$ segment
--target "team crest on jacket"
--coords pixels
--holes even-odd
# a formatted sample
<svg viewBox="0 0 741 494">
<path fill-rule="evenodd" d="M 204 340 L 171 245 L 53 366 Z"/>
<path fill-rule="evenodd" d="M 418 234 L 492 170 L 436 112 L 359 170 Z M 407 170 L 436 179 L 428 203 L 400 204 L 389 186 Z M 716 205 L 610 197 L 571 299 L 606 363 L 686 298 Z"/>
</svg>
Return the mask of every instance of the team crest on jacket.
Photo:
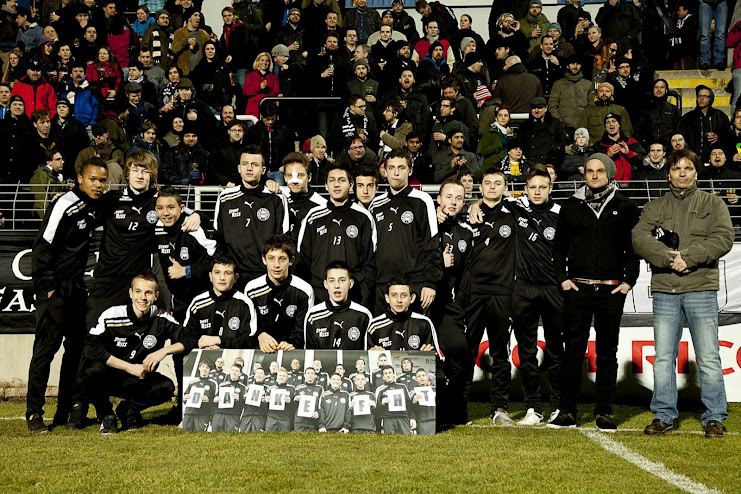
<svg viewBox="0 0 741 494">
<path fill-rule="evenodd" d="M 261 221 L 267 221 L 270 217 L 270 212 L 265 208 L 260 208 L 257 212 L 256 217 Z"/>
<path fill-rule="evenodd" d="M 142 339 L 142 344 L 145 349 L 151 349 L 155 346 L 157 342 L 157 338 L 153 335 L 147 335 Z"/>
<path fill-rule="evenodd" d="M 157 222 L 158 220 L 158 216 L 155 210 L 149 210 L 146 215 L 146 219 L 148 223 L 153 224 Z"/>
<path fill-rule="evenodd" d="M 346 233 L 349 238 L 355 238 L 357 237 L 359 232 L 357 227 L 355 225 L 351 225 L 346 228 Z"/>
<path fill-rule="evenodd" d="M 295 315 L 297 308 L 297 306 L 295 305 L 288 305 L 286 309 L 286 314 L 288 317 L 292 317 Z"/>
<path fill-rule="evenodd" d="M 412 211 L 406 211 L 402 213 L 401 217 L 401 221 L 405 224 L 410 224 L 414 219 L 414 215 Z"/>
<path fill-rule="evenodd" d="M 511 232 L 511 227 L 508 225 L 502 225 L 499 229 L 499 234 L 502 238 L 506 238 L 510 236 Z"/>
<path fill-rule="evenodd" d="M 87 225 L 85 219 L 81 219 L 83 220 L 79 220 L 77 223 L 78 228 L 81 230 L 85 229 Z"/>
<path fill-rule="evenodd" d="M 229 319 L 227 324 L 230 329 L 236 331 L 240 326 L 240 320 L 238 317 L 234 316 Z"/>
<path fill-rule="evenodd" d="M 411 335 L 408 340 L 409 346 L 413 349 L 418 349 L 420 345 L 420 339 L 418 335 Z"/>
<path fill-rule="evenodd" d="M 348 331 L 348 335 L 349 339 L 353 341 L 357 341 L 360 336 L 360 331 L 358 327 L 352 326 Z"/>
<path fill-rule="evenodd" d="M 553 240 L 555 236 L 555 228 L 551 227 L 546 227 L 548 228 L 545 228 L 543 233 L 544 237 L 548 240 Z"/>
<path fill-rule="evenodd" d="M 258 306 L 258 309 L 261 315 L 267 315 L 269 310 L 267 306 Z"/>
<path fill-rule="evenodd" d="M 188 247 L 182 247 L 180 253 L 180 258 L 184 261 L 190 260 L 189 259 L 189 252 Z"/>
<path fill-rule="evenodd" d="M 467 247 L 467 243 L 463 240 L 459 240 L 458 244 L 458 248 L 461 253 L 463 253 L 466 251 Z"/>
</svg>

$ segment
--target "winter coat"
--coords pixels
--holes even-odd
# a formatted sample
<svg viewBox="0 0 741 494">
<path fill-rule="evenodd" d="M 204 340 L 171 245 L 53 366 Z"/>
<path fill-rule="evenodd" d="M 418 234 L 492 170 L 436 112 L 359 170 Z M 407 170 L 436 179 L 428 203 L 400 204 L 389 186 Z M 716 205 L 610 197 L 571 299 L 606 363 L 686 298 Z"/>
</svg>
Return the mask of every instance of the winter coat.
<svg viewBox="0 0 741 494">
<path fill-rule="evenodd" d="M 483 173 L 490 168 L 497 167 L 507 152 L 507 146 L 508 136 L 502 133 L 498 126 L 492 125 L 483 135 L 480 144 L 480 153 L 483 157 L 482 172 Z"/>
<path fill-rule="evenodd" d="M 535 121 L 531 115 L 528 121 L 521 125 L 518 132 L 518 136 L 522 145 L 523 152 L 529 161 L 535 164 L 552 164 L 557 167 L 561 162 L 565 147 L 571 140 L 566 134 L 563 124 L 558 118 L 553 117 L 550 113 L 546 112 L 542 122 Z"/>
<path fill-rule="evenodd" d="M 57 96 L 52 85 L 48 83 L 42 78 L 36 84 L 32 84 L 28 76 L 25 76 L 13 86 L 11 93 L 13 96 L 17 95 L 23 98 L 25 105 L 25 113 L 30 118 L 33 111 L 37 109 L 44 109 L 49 111 L 52 118 L 56 113 Z"/>
<path fill-rule="evenodd" d="M 530 110 L 530 103 L 535 96 L 544 96 L 542 85 L 539 79 L 534 75 L 527 73 L 525 66 L 521 63 L 513 65 L 507 69 L 506 73 L 499 79 L 493 93 L 493 98 L 505 105 L 510 109 L 510 113 L 528 113 Z"/>
<path fill-rule="evenodd" d="M 571 145 L 566 147 L 566 152 L 563 161 L 559 170 L 559 179 L 563 179 L 571 181 L 579 180 L 583 180 L 583 173 L 578 169 L 581 167 L 585 168 L 589 157 L 594 153 L 588 148 L 575 148 L 575 145 Z"/>
<path fill-rule="evenodd" d="M 609 40 L 616 40 L 627 47 L 629 40 L 626 38 L 636 39 L 641 31 L 641 18 L 639 13 L 633 3 L 625 0 L 619 0 L 615 7 L 606 2 L 599 10 L 595 19 L 596 24 L 602 29 L 602 39 Z"/>
<path fill-rule="evenodd" d="M 173 54 L 176 55 L 177 66 L 181 69 L 184 77 L 189 75 L 192 69 L 190 66 L 190 60 L 191 50 L 187 42 L 189 35 L 187 26 L 175 31 L 171 47 Z M 195 45 L 193 49 L 195 51 L 200 50 L 209 38 L 208 33 L 204 30 L 199 28 L 197 33 L 200 39 L 200 44 Z"/>
<path fill-rule="evenodd" d="M 637 126 L 637 133 L 644 147 L 648 147 L 653 139 L 661 139 L 668 143 L 679 127 L 681 118 L 681 112 L 677 106 L 668 102 L 666 97 L 658 99 L 652 96 L 651 102 L 642 109 Z"/>
<path fill-rule="evenodd" d="M 564 77 L 556 81 L 553 85 L 548 103 L 548 111 L 555 117 L 560 119 L 566 127 L 577 128 L 578 118 L 584 110 L 594 98 L 594 85 L 588 80 L 583 78 L 582 74 L 573 75 L 567 72 Z"/>
<path fill-rule="evenodd" d="M 632 136 L 634 131 L 630 117 L 626 109 L 616 103 L 611 99 L 607 101 L 598 100 L 588 106 L 584 109 L 579 117 L 575 127 L 580 128 L 582 127 L 588 130 L 590 138 L 589 143 L 593 144 L 600 139 L 605 130 L 604 117 L 609 113 L 617 114 L 621 116 L 620 130 L 622 135 Z"/>
<path fill-rule="evenodd" d="M 266 97 L 271 96 L 278 96 L 280 93 L 280 86 L 278 77 L 271 73 L 262 74 L 259 70 L 253 70 L 246 75 L 243 91 L 247 101 L 245 113 L 247 115 L 259 116 L 259 111 L 260 101 Z M 263 81 L 267 84 L 264 89 L 260 86 Z"/>
<path fill-rule="evenodd" d="M 617 140 L 611 140 L 605 131 L 601 140 L 592 147 L 592 151 L 596 153 L 603 153 L 609 156 L 608 151 L 611 146 L 620 142 L 625 142 L 629 150 L 627 154 L 620 153 L 611 157 L 615 164 L 617 169 L 615 179 L 622 185 L 627 185 L 631 180 L 633 168 L 641 166 L 646 153 L 643 148 L 637 140 L 631 137 L 626 137 L 621 133 Z"/>
<path fill-rule="evenodd" d="M 87 66 L 86 73 L 86 79 L 92 83 L 96 83 L 100 86 L 101 92 L 104 98 L 108 97 L 111 91 L 118 93 L 122 78 L 121 71 L 119 67 L 107 62 L 97 62 Z"/>
<path fill-rule="evenodd" d="M 203 185 L 206 181 L 208 174 L 208 169 L 209 153 L 198 143 L 193 148 L 180 144 L 164 155 L 160 169 L 159 177 L 159 181 L 164 184 L 183 185 Z M 198 170 L 194 171 L 194 165 Z"/>
<path fill-rule="evenodd" d="M 529 42 L 529 47 L 528 52 L 532 51 L 535 47 L 539 46 L 542 36 L 546 35 L 550 24 L 551 23 L 545 15 L 541 12 L 539 20 L 536 22 L 530 22 L 528 15 L 525 15 L 523 18 L 519 19 L 520 29 Z M 536 38 L 531 37 L 533 32 L 537 27 L 541 27 L 541 36 Z"/>
</svg>

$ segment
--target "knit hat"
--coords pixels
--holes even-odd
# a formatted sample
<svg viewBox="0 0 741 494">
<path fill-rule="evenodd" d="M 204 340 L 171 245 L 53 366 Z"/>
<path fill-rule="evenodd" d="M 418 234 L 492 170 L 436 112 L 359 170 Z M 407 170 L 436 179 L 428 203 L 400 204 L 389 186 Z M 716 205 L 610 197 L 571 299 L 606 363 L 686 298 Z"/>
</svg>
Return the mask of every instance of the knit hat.
<svg viewBox="0 0 741 494">
<path fill-rule="evenodd" d="M 460 51 L 463 52 L 464 50 L 471 42 L 475 42 L 474 38 L 468 36 L 463 38 L 460 44 Z"/>
<path fill-rule="evenodd" d="M 555 22 L 550 24 L 549 25 L 546 31 L 548 31 L 552 29 L 554 29 L 558 30 L 559 33 L 562 34 L 562 29 L 559 23 Z"/>
<path fill-rule="evenodd" d="M 10 97 L 9 104 L 13 103 L 14 102 L 19 101 L 25 105 L 25 102 L 23 98 L 19 95 L 14 95 Z"/>
<path fill-rule="evenodd" d="M 590 155 L 587 161 L 588 162 L 595 159 L 603 163 L 605 166 L 609 180 L 613 180 L 615 177 L 617 171 L 616 166 L 613 160 L 605 154 L 601 153 L 595 153 Z"/>
<path fill-rule="evenodd" d="M 199 126 L 196 122 L 188 120 L 187 120 L 184 125 L 183 131 L 183 135 L 188 134 L 194 134 L 198 135 L 199 133 Z"/>
<path fill-rule="evenodd" d="M 69 101 L 69 100 L 65 98 L 62 98 L 58 100 L 56 106 L 64 105 L 68 107 L 72 106 Z"/>
<path fill-rule="evenodd" d="M 271 56 L 276 57 L 278 56 L 289 57 L 290 53 L 288 48 L 286 45 L 282 44 L 278 44 L 273 47 L 271 52 Z"/>
<path fill-rule="evenodd" d="M 612 93 L 614 94 L 614 87 L 611 83 L 607 82 L 601 82 L 597 87 L 598 92 L 600 88 L 605 87 L 609 88 Z"/>
<path fill-rule="evenodd" d="M 184 11 L 182 19 L 186 22 L 196 13 L 201 13 L 198 9 L 194 7 L 190 7 Z"/>
<path fill-rule="evenodd" d="M 728 154 L 725 148 L 720 142 L 716 142 L 715 144 L 711 145 L 710 150 L 711 154 L 713 150 L 718 149 L 722 150 L 725 155 L 728 156 Z"/>
<path fill-rule="evenodd" d="M 298 14 L 301 15 L 301 10 L 295 7 L 293 8 L 292 8 L 288 11 L 288 15 L 292 14 L 294 12 L 300 13 Z"/>
<path fill-rule="evenodd" d="M 528 8 L 534 4 L 536 4 L 542 7 L 542 1 L 540 0 L 530 0 L 529 5 L 528 3 Z"/>
<path fill-rule="evenodd" d="M 435 48 L 438 47 L 444 48 L 441 42 L 439 41 L 435 41 L 435 42 L 431 44 L 428 50 L 428 53 L 431 57 L 433 53 Z M 443 53 L 443 57 L 445 57 L 445 53 Z"/>
<path fill-rule="evenodd" d="M 607 113 L 604 118 L 604 122 L 611 118 L 617 120 L 618 124 L 622 124 L 621 123 L 622 118 L 620 114 L 614 113 Z"/>
<path fill-rule="evenodd" d="M 50 38 L 46 36 L 43 36 L 38 40 L 37 47 L 39 47 L 45 44 L 46 43 L 53 43 L 53 40 Z"/>
<path fill-rule="evenodd" d="M 470 67 L 470 66 L 483 60 L 483 59 L 482 55 L 477 52 L 470 52 L 465 56 L 464 61 L 464 66 L 466 67 Z"/>
<path fill-rule="evenodd" d="M 575 140 L 580 137 L 583 137 L 589 140 L 589 133 L 587 129 L 582 127 L 577 129 L 574 134 L 574 140 Z"/>
<path fill-rule="evenodd" d="M 313 151 L 316 147 L 321 145 L 326 147 L 326 142 L 324 138 L 320 135 L 316 135 L 310 139 L 310 150 Z"/>
<path fill-rule="evenodd" d="M 368 62 L 364 59 L 361 58 L 361 59 L 356 60 L 353 64 L 353 70 L 358 66 L 364 66 L 368 68 L 369 66 Z"/>
<path fill-rule="evenodd" d="M 103 135 L 108 132 L 107 128 L 101 124 L 94 124 L 92 127 L 92 135 L 95 137 L 99 137 Z"/>
<path fill-rule="evenodd" d="M 477 88 L 474 93 L 474 98 L 477 103 L 488 100 L 493 96 L 486 85 L 481 84 Z"/>
<path fill-rule="evenodd" d="M 168 11 L 164 9 L 161 9 L 155 12 L 155 18 L 159 18 L 162 15 L 167 15 L 169 18 L 169 14 L 170 15 Z"/>
</svg>

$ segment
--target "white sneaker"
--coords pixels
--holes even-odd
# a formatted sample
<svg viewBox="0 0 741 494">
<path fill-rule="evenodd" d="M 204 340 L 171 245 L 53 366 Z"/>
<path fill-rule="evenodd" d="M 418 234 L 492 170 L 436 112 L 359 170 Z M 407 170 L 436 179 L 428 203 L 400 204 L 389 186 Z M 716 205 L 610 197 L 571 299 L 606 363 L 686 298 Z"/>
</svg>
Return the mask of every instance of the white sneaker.
<svg viewBox="0 0 741 494">
<path fill-rule="evenodd" d="M 492 415 L 491 422 L 493 425 L 508 426 L 514 426 L 515 424 L 514 420 L 511 419 L 508 414 L 507 411 L 502 408 L 498 408 L 493 416 Z"/>
<path fill-rule="evenodd" d="M 560 409 L 556 409 L 551 413 L 549 418 L 549 422 L 553 422 L 560 414 Z"/>
<path fill-rule="evenodd" d="M 543 418 L 543 415 L 539 413 L 535 412 L 534 408 L 529 408 L 526 413 L 525 417 L 520 421 L 516 424 L 523 426 L 530 426 L 540 424 Z"/>
</svg>

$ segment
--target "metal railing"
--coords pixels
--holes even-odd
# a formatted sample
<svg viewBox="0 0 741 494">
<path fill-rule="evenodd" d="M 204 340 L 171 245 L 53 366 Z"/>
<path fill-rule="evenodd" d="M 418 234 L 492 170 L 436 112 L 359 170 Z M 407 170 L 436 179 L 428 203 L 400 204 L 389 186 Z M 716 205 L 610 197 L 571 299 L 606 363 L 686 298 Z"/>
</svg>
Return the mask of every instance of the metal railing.
<svg viewBox="0 0 741 494">
<path fill-rule="evenodd" d="M 46 201 L 40 209 L 36 207 L 39 184 L 34 186 L 35 193 L 31 192 L 30 185 L 24 184 L 9 185 L 0 183 L 0 211 L 3 215 L 3 224 L 1 230 L 38 230 L 41 224 L 43 213 L 53 199 L 60 186 L 56 185 L 47 187 Z M 175 186 L 181 193 L 185 204 L 189 207 L 213 217 L 218 193 L 225 188 L 221 186 Z M 741 203 L 731 204 L 729 200 L 741 189 L 741 180 L 704 180 L 699 182 L 700 189 L 724 198 L 728 206 L 736 230 L 741 236 Z M 634 180 L 620 189 L 621 193 L 636 201 L 640 209 L 649 201 L 657 198 L 669 191 L 667 181 Z M 564 201 L 576 191 L 584 183 L 580 181 L 559 181 L 554 184 L 552 196 L 555 201 Z M 519 196 L 525 193 L 524 183 L 509 183 L 508 188 L 510 195 Z M 423 184 L 420 189 L 436 198 L 439 188 L 439 184 Z M 322 186 L 313 186 L 313 190 L 326 197 L 326 189 Z M 386 190 L 387 185 L 381 185 L 381 191 Z M 283 187 L 284 193 L 288 193 L 288 187 Z M 474 186 L 474 192 L 478 192 L 478 187 Z"/>
</svg>

